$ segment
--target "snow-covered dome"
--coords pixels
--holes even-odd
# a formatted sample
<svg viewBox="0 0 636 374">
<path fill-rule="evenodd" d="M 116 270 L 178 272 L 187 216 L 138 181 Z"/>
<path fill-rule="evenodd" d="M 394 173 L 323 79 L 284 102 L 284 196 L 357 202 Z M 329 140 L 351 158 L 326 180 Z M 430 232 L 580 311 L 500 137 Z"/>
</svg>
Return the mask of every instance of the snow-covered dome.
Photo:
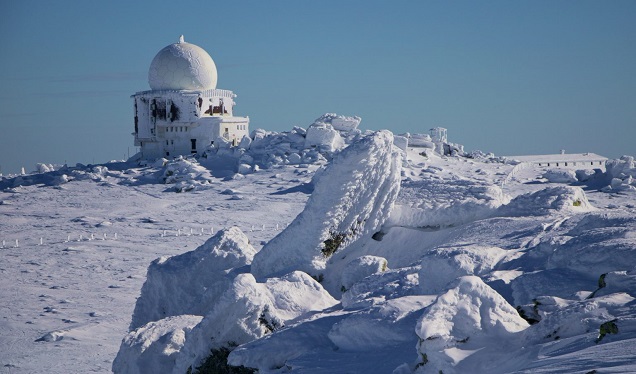
<svg viewBox="0 0 636 374">
<path fill-rule="evenodd" d="M 216 88 L 217 80 L 217 70 L 214 62 L 208 53 L 199 46 L 185 42 L 182 35 L 179 42 L 168 46 L 162 49 L 154 58 L 150 66 L 148 77 L 148 81 L 152 90 L 204 90 Z"/>
</svg>

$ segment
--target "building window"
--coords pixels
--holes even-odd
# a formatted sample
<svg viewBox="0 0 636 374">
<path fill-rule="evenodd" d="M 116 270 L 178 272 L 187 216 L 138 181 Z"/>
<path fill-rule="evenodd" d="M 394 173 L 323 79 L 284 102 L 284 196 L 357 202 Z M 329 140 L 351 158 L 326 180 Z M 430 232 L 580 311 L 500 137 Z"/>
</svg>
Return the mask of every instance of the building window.
<svg viewBox="0 0 636 374">
<path fill-rule="evenodd" d="M 565 162 L 565 166 L 568 166 L 568 164 L 569 163 Z"/>
<path fill-rule="evenodd" d="M 171 145 L 174 145 L 174 140 L 169 141 L 171 142 Z"/>
<path fill-rule="evenodd" d="M 169 141 L 167 139 L 166 141 L 166 145 L 169 145 Z"/>
</svg>

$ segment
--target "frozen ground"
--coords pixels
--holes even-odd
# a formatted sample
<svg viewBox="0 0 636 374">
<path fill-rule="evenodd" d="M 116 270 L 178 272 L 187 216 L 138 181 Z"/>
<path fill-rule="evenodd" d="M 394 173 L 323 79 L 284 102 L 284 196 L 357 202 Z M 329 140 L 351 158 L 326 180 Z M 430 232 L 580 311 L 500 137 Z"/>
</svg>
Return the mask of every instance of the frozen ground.
<svg viewBox="0 0 636 374">
<path fill-rule="evenodd" d="M 636 199 L 629 167 L 583 183 L 551 183 L 543 170 L 519 167 L 483 158 L 421 156 L 422 148 L 411 148 L 401 165 L 399 193 L 389 183 L 391 176 L 352 167 L 323 171 L 334 180 L 310 180 L 323 159 L 302 153 L 277 155 L 263 151 L 270 168 L 259 170 L 243 156 L 245 176 L 224 179 L 209 166 L 178 161 L 166 167 L 129 168 L 122 164 L 107 164 L 108 169 L 85 168 L 69 173 L 67 183 L 54 173 L 25 177 L 21 182 L 1 180 L 0 205 L 0 273 L 2 278 L 0 316 L 0 370 L 9 373 L 110 372 L 122 340 L 118 369 L 165 359 L 167 371 L 184 372 L 186 367 L 201 361 L 201 353 L 231 341 L 241 344 L 230 356 L 230 362 L 270 372 L 332 373 L 336 372 L 419 373 L 585 373 L 636 372 Z M 192 297 L 211 302 L 212 310 L 192 312 L 192 306 L 174 300 L 183 316 L 160 317 L 146 311 L 136 326 L 129 326 L 150 264 L 157 257 L 184 254 L 199 248 L 197 258 L 218 260 L 233 248 L 246 254 L 244 262 L 223 268 L 227 290 L 222 296 L 204 293 Z M 271 253 L 285 253 L 289 263 L 283 269 L 260 258 L 257 278 L 249 274 L 251 254 L 238 232 L 228 230 L 229 248 L 208 239 L 219 230 L 237 226 L 258 252 L 268 241 Z M 357 163 L 394 165 L 384 145 L 365 155 L 363 146 L 353 153 Z M 289 246 L 302 237 L 302 222 L 310 222 L 315 245 L 297 254 Z M 170 332 L 170 355 L 163 351 L 159 337 Z M 357 201 L 365 186 L 372 186 L 379 193 Z M 314 164 L 275 165 L 308 157 Z M 145 343 L 158 350 L 141 357 L 139 349 Z M 165 257 L 155 267 L 178 268 Z M 182 260 L 183 285 L 191 284 Z M 217 346 L 204 345 L 208 337 L 218 337 Z M 330 249 L 325 259 L 310 251 Z M 347 206 L 345 213 L 324 202 Z M 322 193 L 305 206 L 312 191 Z M 221 320 L 225 331 L 215 330 Z M 211 283 L 220 279 L 210 272 Z M 161 290 L 163 281 L 152 281 Z"/>
</svg>

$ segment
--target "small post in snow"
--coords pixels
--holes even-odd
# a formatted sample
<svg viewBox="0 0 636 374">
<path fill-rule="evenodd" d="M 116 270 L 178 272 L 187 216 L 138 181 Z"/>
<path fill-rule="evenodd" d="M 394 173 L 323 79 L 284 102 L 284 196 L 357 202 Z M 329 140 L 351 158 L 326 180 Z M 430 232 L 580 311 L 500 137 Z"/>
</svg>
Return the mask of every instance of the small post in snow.
<svg viewBox="0 0 636 374">
<path fill-rule="evenodd" d="M 39 243 L 40 246 L 43 245 L 43 239 L 41 236 Z"/>
<path fill-rule="evenodd" d="M 118 236 L 116 232 L 114 235 L 114 239 L 117 240 L 117 236 Z"/>
<path fill-rule="evenodd" d="M 18 239 L 15 239 L 15 248 L 18 248 L 19 247 L 19 243 Z"/>
</svg>

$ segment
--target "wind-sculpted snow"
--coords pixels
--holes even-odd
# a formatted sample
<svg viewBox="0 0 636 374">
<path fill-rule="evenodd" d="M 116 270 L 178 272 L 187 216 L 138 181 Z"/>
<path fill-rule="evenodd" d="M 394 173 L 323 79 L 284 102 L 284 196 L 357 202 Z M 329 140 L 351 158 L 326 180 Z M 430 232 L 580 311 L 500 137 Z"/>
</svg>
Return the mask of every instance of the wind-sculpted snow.
<svg viewBox="0 0 636 374">
<path fill-rule="evenodd" d="M 401 153 L 393 145 L 393 135 L 387 131 L 380 131 L 353 144 L 338 154 L 320 175 L 305 208 L 287 228 L 264 246 L 262 250 L 256 255 L 252 264 L 252 273 L 258 278 L 293 270 L 301 270 L 318 277 L 323 273 L 327 259 L 361 237 L 372 234 L 380 228 L 387 218 L 400 188 Z"/>
<path fill-rule="evenodd" d="M 419 338 L 418 350 L 422 356 L 422 360 L 416 373 L 441 372 L 448 373 L 483 372 L 481 368 L 462 361 L 478 351 L 495 342 L 503 346 L 510 341 L 514 334 L 528 328 L 528 323 L 520 317 L 516 310 L 510 305 L 495 291 L 476 276 L 466 276 L 460 278 L 428 308 L 417 323 L 416 331 Z"/>
<path fill-rule="evenodd" d="M 236 226 L 219 232 L 196 250 L 168 258 L 163 257 L 156 260 L 149 266 L 146 281 L 142 287 L 141 294 L 137 302 L 130 327 L 131 331 L 151 321 L 157 321 L 166 317 L 187 314 L 203 316 L 212 308 L 218 299 L 232 283 L 236 274 L 247 271 L 245 266 L 250 264 L 256 251 L 249 243 L 249 239 Z"/>
</svg>

